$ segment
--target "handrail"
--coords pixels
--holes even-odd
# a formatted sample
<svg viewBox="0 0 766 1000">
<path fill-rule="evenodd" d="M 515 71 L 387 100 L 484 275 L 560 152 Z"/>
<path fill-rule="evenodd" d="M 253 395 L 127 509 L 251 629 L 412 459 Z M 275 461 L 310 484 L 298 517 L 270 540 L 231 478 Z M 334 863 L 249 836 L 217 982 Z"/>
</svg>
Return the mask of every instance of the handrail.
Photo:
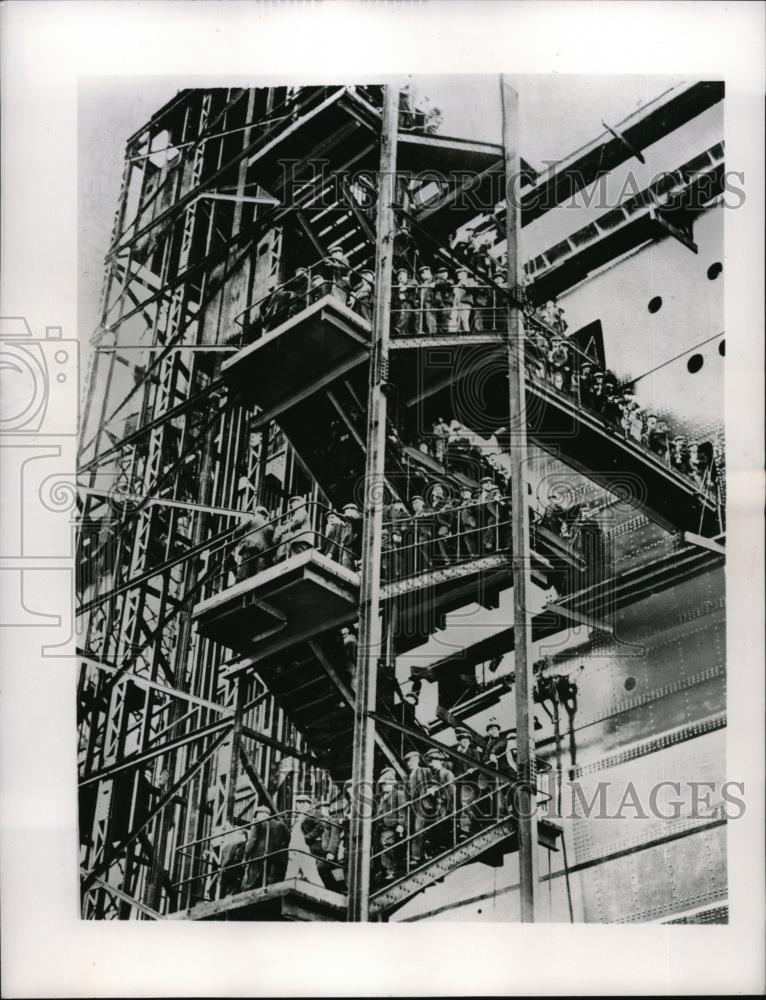
<svg viewBox="0 0 766 1000">
<path fill-rule="evenodd" d="M 301 550 L 326 548 L 345 557 L 341 562 L 352 563 L 360 556 L 337 539 L 331 538 L 321 528 L 321 515 L 332 515 L 340 521 L 350 523 L 349 519 L 322 502 L 302 499 L 300 506 L 276 515 L 267 520 L 236 532 L 234 536 L 215 548 L 221 567 L 220 571 L 209 578 L 213 581 L 227 577 L 232 570 L 228 557 L 234 554 L 237 570 L 254 562 L 262 562 L 263 570 L 290 557 L 291 547 L 299 545 Z M 284 524 L 285 531 L 277 536 L 270 545 L 259 550 L 247 558 L 237 559 L 236 552 L 249 538 L 270 528 L 275 529 Z M 297 510 L 306 510 L 306 518 L 290 532 L 290 524 Z M 252 576 L 253 572 L 245 574 L 245 578 Z"/>
<path fill-rule="evenodd" d="M 356 276 L 364 283 L 361 270 L 350 265 L 345 259 L 339 260 L 330 253 L 316 259 L 303 268 L 304 275 L 300 275 L 296 272 L 261 296 L 248 303 L 233 319 L 234 324 L 242 328 L 242 336 L 246 333 L 243 317 L 273 298 L 276 292 L 287 291 L 298 296 L 298 302 L 294 301 L 290 307 L 290 315 L 296 315 L 324 294 L 333 294 L 327 291 L 328 286 L 343 291 L 345 297 L 354 297 L 352 292 L 325 274 L 318 274 L 319 270 L 332 264 L 334 270 L 343 271 L 347 277 Z M 298 287 L 305 282 L 305 288 Z M 302 303 L 301 308 L 294 308 Z"/>
</svg>

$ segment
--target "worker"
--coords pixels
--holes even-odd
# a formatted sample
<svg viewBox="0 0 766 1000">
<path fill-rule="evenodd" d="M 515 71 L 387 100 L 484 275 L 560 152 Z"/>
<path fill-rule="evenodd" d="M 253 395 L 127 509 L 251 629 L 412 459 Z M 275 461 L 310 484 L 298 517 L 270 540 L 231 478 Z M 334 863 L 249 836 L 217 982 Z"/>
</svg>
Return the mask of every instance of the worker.
<svg viewBox="0 0 766 1000">
<path fill-rule="evenodd" d="M 592 408 L 597 414 L 602 415 L 605 401 L 605 374 L 601 369 L 595 368 L 592 376 L 591 397 L 591 402 Z"/>
<path fill-rule="evenodd" d="M 570 388 L 572 371 L 569 347 L 563 335 L 557 333 L 550 340 L 551 345 L 548 355 L 548 363 L 549 377 L 555 388 L 564 392 L 569 392 Z"/>
<path fill-rule="evenodd" d="M 466 333 L 471 331 L 472 309 L 473 304 L 472 291 L 473 283 L 466 268 L 458 268 L 456 272 L 456 279 L 453 289 L 453 306 L 449 327 L 457 333 Z"/>
<path fill-rule="evenodd" d="M 406 839 L 407 829 L 407 793 L 397 779 L 395 771 L 391 768 L 385 768 L 379 776 L 373 839 L 374 849 L 377 853 L 379 864 L 377 872 L 385 883 L 393 881 L 403 873 L 405 856 L 403 848 L 396 846 Z"/>
<path fill-rule="evenodd" d="M 363 516 L 356 503 L 351 502 L 344 505 L 342 513 L 345 521 L 345 526 L 342 536 L 342 554 L 341 565 L 348 569 L 356 571 L 361 556 Z"/>
<path fill-rule="evenodd" d="M 497 492 L 493 478 L 485 475 L 480 482 L 481 492 L 478 499 L 478 513 L 481 532 L 481 551 L 485 554 L 497 551 L 499 544 L 499 505 L 497 501 Z"/>
<path fill-rule="evenodd" d="M 533 326 L 529 332 L 526 344 L 526 357 L 529 369 L 534 376 L 545 380 L 548 376 L 548 359 L 551 347 L 548 336 L 544 330 L 538 326 Z"/>
<path fill-rule="evenodd" d="M 463 485 L 460 489 L 460 500 L 456 510 L 456 525 L 457 529 L 456 556 L 458 560 L 473 558 L 478 555 L 481 540 L 479 530 L 480 525 L 479 510 L 471 488 Z"/>
<path fill-rule="evenodd" d="M 644 415 L 637 400 L 631 399 L 627 413 L 627 431 L 628 437 L 637 443 L 642 443 L 644 432 Z"/>
<path fill-rule="evenodd" d="M 244 854 L 246 864 L 243 882 L 243 889 L 261 888 L 283 880 L 287 864 L 287 849 L 290 838 L 290 833 L 286 824 L 280 819 L 272 815 L 271 811 L 265 804 L 260 804 L 256 809 L 254 818 L 255 824 L 249 828 Z"/>
<path fill-rule="evenodd" d="M 552 325 L 557 334 L 558 334 L 563 338 L 568 328 L 568 324 L 565 318 L 565 310 L 560 305 L 556 304 L 554 306 L 553 321 Z"/>
<path fill-rule="evenodd" d="M 505 753 L 506 739 L 502 737 L 499 723 L 495 717 L 491 717 L 487 724 L 484 745 L 481 751 L 480 762 L 499 770 L 499 760 Z M 496 794 L 500 779 L 491 777 L 483 772 L 479 772 L 477 783 L 482 802 L 481 809 L 482 815 L 495 815 L 497 807 Z"/>
<path fill-rule="evenodd" d="M 417 291 L 417 305 L 418 315 L 417 334 L 433 335 L 436 331 L 436 317 L 434 311 L 434 282 L 431 268 L 425 264 L 419 268 L 418 275 L 419 283 Z"/>
<path fill-rule="evenodd" d="M 412 555 L 412 560 L 408 565 L 408 573 L 417 573 L 426 570 L 431 564 L 433 556 L 433 542 L 435 531 L 435 525 L 432 513 L 422 496 L 416 495 L 411 498 L 412 513 L 410 541 L 408 548 Z"/>
<path fill-rule="evenodd" d="M 238 831 L 227 840 L 222 849 L 220 875 L 220 896 L 224 897 L 235 894 L 242 890 L 243 870 L 242 863 L 245 851 L 247 836 L 244 831 Z"/>
<path fill-rule="evenodd" d="M 580 367 L 577 381 L 579 402 L 583 406 L 593 410 L 593 379 L 594 365 L 588 362 L 584 362 Z"/>
<path fill-rule="evenodd" d="M 474 470 L 473 465 L 471 440 L 467 429 L 457 420 L 452 420 L 449 426 L 450 433 L 447 441 L 445 465 L 450 472 L 456 472 L 470 477 Z"/>
<path fill-rule="evenodd" d="M 430 508 L 433 516 L 434 532 L 434 538 L 432 546 L 432 558 L 435 563 L 441 566 L 446 566 L 454 560 L 454 530 L 456 521 L 455 506 L 451 500 L 446 496 L 444 487 L 438 483 L 432 486 Z"/>
<path fill-rule="evenodd" d="M 234 554 L 237 565 L 236 574 L 237 583 L 271 566 L 275 555 L 274 543 L 275 526 L 265 507 L 258 506 L 255 512 L 245 525 L 246 533 L 241 539 L 235 549 Z"/>
<path fill-rule="evenodd" d="M 288 558 L 306 551 L 314 546 L 315 538 L 311 525 L 308 508 L 304 497 L 294 496 L 288 501 L 288 510 L 284 526 L 279 538 L 280 550 L 284 553 L 281 558 Z"/>
<path fill-rule="evenodd" d="M 293 294 L 288 285 L 281 285 L 269 292 L 262 302 L 260 312 L 263 332 L 267 332 L 278 326 L 289 318 L 294 299 Z"/>
<path fill-rule="evenodd" d="M 439 266 L 436 270 L 433 285 L 432 297 L 435 313 L 436 333 L 444 335 L 449 331 L 454 301 L 454 295 L 453 286 L 449 276 L 449 269 L 445 266 Z"/>
<path fill-rule="evenodd" d="M 331 249 L 329 257 L 325 258 L 319 265 L 319 269 L 324 278 L 323 294 L 328 295 L 347 305 L 350 289 L 350 267 L 349 262 L 341 247 L 336 246 Z"/>
<path fill-rule="evenodd" d="M 394 289 L 392 311 L 394 315 L 394 331 L 397 336 L 411 336 L 415 331 L 416 324 L 415 320 L 416 298 L 417 290 L 410 278 L 409 272 L 405 269 L 398 269 L 397 274 L 397 283 Z"/>
<path fill-rule="evenodd" d="M 456 781 L 457 799 L 459 808 L 458 819 L 458 836 L 462 838 L 469 836 L 474 830 L 476 825 L 476 814 L 472 807 L 473 802 L 477 795 L 477 773 L 470 763 L 455 759 L 453 763 Z M 464 728 L 457 728 L 456 733 L 456 750 L 464 756 L 478 761 L 479 753 L 474 743 L 471 732 Z"/>
<path fill-rule="evenodd" d="M 557 314 L 555 302 L 549 299 L 541 309 L 541 317 L 543 322 L 554 332 L 556 332 L 556 326 Z"/>
<path fill-rule="evenodd" d="M 430 854 L 430 843 L 423 832 L 428 823 L 426 799 L 432 786 L 430 769 L 423 765 L 420 754 L 416 749 L 406 754 L 404 760 L 408 771 L 407 788 L 406 792 L 409 810 L 410 858 L 412 867 L 418 867 Z"/>
<path fill-rule="evenodd" d="M 426 752 L 425 759 L 431 773 L 431 785 L 434 792 L 426 800 L 429 812 L 433 809 L 431 822 L 430 841 L 437 854 L 452 848 L 456 840 L 455 829 L 457 818 L 455 776 L 452 770 L 448 767 L 446 754 L 440 749 L 433 747 Z"/>
<path fill-rule="evenodd" d="M 325 522 L 324 535 L 320 549 L 321 552 L 338 563 L 342 563 L 342 540 L 345 523 L 344 519 L 337 514 L 334 510 L 329 510 L 326 516 Z"/>
<path fill-rule="evenodd" d="M 310 289 L 310 276 L 307 268 L 303 267 L 298 267 L 287 286 L 292 295 L 292 299 L 288 311 L 290 318 L 305 309 L 309 305 Z"/>
<path fill-rule="evenodd" d="M 401 131 L 411 131 L 415 125 L 415 112 L 412 104 L 412 100 L 409 83 L 399 91 L 399 111 L 398 126 Z"/>
<path fill-rule="evenodd" d="M 316 858 L 312 852 L 309 842 L 316 844 L 318 821 L 312 814 L 312 798 L 304 793 L 299 793 L 294 800 L 294 810 L 288 845 L 288 861 L 285 873 L 285 879 L 299 878 L 319 886 L 324 886 L 317 864 Z"/>
<path fill-rule="evenodd" d="M 407 575 L 407 559 L 408 553 L 405 547 L 407 527 L 410 520 L 410 514 L 402 501 L 397 501 L 391 506 L 390 519 L 386 529 L 390 532 L 390 567 L 392 579 L 400 579 Z"/>
<path fill-rule="evenodd" d="M 682 435 L 677 435 L 672 440 L 670 452 L 670 463 L 673 468 L 686 475 L 691 475 L 691 468 L 689 464 L 689 455 L 688 442 L 686 437 Z"/>
<path fill-rule="evenodd" d="M 444 421 L 443 417 L 439 417 L 434 421 L 432 430 L 433 438 L 433 454 L 435 459 L 443 464 L 446 456 L 446 448 L 450 433 L 449 425 Z"/>
<path fill-rule="evenodd" d="M 369 322 L 372 322 L 374 294 L 374 274 L 372 270 L 364 269 L 360 275 L 360 281 L 350 298 L 350 305 L 361 317 Z"/>
</svg>

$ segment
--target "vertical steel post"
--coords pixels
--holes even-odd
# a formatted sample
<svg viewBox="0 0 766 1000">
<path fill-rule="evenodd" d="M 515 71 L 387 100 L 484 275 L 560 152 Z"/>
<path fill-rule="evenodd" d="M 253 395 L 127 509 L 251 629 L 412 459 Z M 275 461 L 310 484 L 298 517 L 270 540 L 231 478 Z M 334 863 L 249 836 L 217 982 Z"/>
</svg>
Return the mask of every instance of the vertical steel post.
<svg viewBox="0 0 766 1000">
<path fill-rule="evenodd" d="M 518 814 L 521 922 L 534 922 L 536 897 L 538 888 L 537 825 L 534 794 L 535 770 L 534 735 L 529 722 L 533 718 L 531 668 L 528 646 L 531 641 L 531 617 L 528 610 L 528 595 L 531 590 L 528 504 L 524 474 L 527 461 L 524 330 L 519 298 L 521 267 L 519 252 L 520 224 L 519 94 L 500 77 L 506 194 L 507 286 L 509 295 L 507 353 L 508 357 L 512 519 L 512 554 L 513 566 L 515 701 L 517 738 L 517 758 L 520 786 L 516 799 Z"/>
<path fill-rule="evenodd" d="M 396 152 L 399 96 L 397 87 L 387 84 L 384 88 L 376 230 L 375 302 L 371 342 L 363 531 L 352 773 L 352 804 L 349 836 L 348 921 L 369 921 L 371 822 L 368 800 L 373 781 L 375 723 L 369 713 L 375 710 L 378 666 L 383 648 L 380 602 L 381 580 L 381 543 L 383 512 L 387 405 L 385 391 L 388 371 L 391 283 L 395 225 L 393 207 L 395 192 Z"/>
</svg>

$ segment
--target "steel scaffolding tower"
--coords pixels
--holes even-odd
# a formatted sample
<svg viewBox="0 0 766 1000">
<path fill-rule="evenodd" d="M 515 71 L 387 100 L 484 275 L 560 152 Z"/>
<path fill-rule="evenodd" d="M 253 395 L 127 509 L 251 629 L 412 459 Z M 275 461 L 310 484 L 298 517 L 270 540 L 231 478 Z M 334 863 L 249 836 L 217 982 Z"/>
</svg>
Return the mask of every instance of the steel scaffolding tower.
<svg viewBox="0 0 766 1000">
<path fill-rule="evenodd" d="M 387 859 L 372 843 L 372 818 L 357 793 L 373 784 L 380 766 L 406 776 L 405 753 L 411 746 L 438 749 L 482 776 L 485 800 L 529 803 L 536 796 L 534 732 L 529 732 L 533 679 L 525 643 L 575 621 L 599 624 L 613 592 L 576 551 L 530 520 L 524 475 L 528 438 L 609 490 L 621 470 L 634 470 L 644 493 L 628 499 L 658 523 L 704 540 L 707 547 L 682 548 L 663 568 L 669 584 L 720 556 L 720 504 L 688 479 L 528 372 L 530 331 L 551 334 L 532 307 L 601 262 L 645 240 L 679 235 L 695 216 L 687 195 L 707 180 L 710 199 L 721 186 L 721 149 L 663 182 L 663 210 L 639 196 L 604 231 L 528 264 L 525 290 L 518 244 L 521 227 L 559 203 L 637 143 L 721 99 L 714 85 L 700 84 L 680 92 L 542 183 L 518 154 L 516 96 L 503 84 L 504 147 L 434 136 L 418 121 L 404 123 L 399 92 L 391 87 L 325 87 L 182 91 L 129 140 L 83 414 L 80 459 L 81 511 L 79 604 L 82 664 L 79 684 L 83 916 L 95 918 L 383 919 L 425 886 L 471 860 L 493 864 L 510 851 L 521 851 L 522 919 L 533 919 L 537 845 L 555 850 L 561 832 L 555 824 L 510 811 L 461 829 L 468 807 L 455 803 L 432 858 L 420 852 L 422 830 L 407 831 L 406 861 L 384 885 L 373 877 Z M 511 587 L 518 613 L 502 652 L 515 648 L 517 772 L 463 755 L 405 717 L 394 662 L 440 628 L 445 613 L 477 600 L 489 608 Z M 490 530 L 486 513 L 441 563 L 430 535 L 426 562 L 404 569 L 391 549 L 391 511 L 431 477 L 457 488 L 480 478 L 467 466 L 458 474 L 407 449 L 402 436 L 433 421 L 446 396 L 497 372 L 483 402 L 494 432 L 506 431 L 513 470 L 507 519 L 492 515 L 493 544 L 478 551 L 474 540 Z M 460 331 L 437 323 L 426 339 L 393 306 L 391 269 L 400 261 L 415 269 L 432 256 L 464 270 L 482 293 L 482 322 Z M 323 835 L 337 838 L 320 882 L 303 868 L 270 876 L 276 826 L 268 828 L 264 858 L 246 867 L 242 854 L 271 820 L 258 819 L 261 805 L 274 817 L 292 815 L 301 792 L 329 804 Z M 447 238 L 505 178 L 523 177 L 521 204 L 506 203 L 506 283 L 491 278 Z M 428 169 L 455 173 L 436 200 L 418 203 L 417 176 Z M 569 580 L 542 616 L 530 613 L 526 590 Z M 232 869 L 254 879 L 247 891 L 225 890 Z M 242 572 L 243 550 L 256 565 Z"/>
</svg>

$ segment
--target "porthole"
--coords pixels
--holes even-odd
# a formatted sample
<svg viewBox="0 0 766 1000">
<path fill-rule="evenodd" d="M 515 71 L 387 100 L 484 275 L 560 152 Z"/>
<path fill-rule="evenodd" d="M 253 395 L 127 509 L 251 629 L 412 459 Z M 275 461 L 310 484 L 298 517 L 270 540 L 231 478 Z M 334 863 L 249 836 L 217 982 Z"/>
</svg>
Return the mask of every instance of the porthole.
<svg viewBox="0 0 766 1000">
<path fill-rule="evenodd" d="M 630 692 L 634 690 L 636 686 L 637 682 L 635 676 L 630 676 L 625 679 L 624 683 L 624 687 L 626 691 Z"/>
<path fill-rule="evenodd" d="M 687 368 L 690 373 L 695 374 L 703 368 L 704 360 L 702 354 L 696 353 L 689 358 L 687 362 Z"/>
<path fill-rule="evenodd" d="M 715 280 L 722 272 L 722 265 L 720 262 L 716 262 L 710 266 L 707 271 L 707 276 L 710 281 Z"/>
<path fill-rule="evenodd" d="M 659 311 L 662 306 L 662 298 L 659 296 L 655 296 L 649 301 L 648 306 L 648 311 L 651 313 L 655 313 Z"/>
<path fill-rule="evenodd" d="M 722 339 L 718 346 L 718 349 L 719 353 L 722 357 L 725 356 L 725 341 L 726 340 Z"/>
</svg>

